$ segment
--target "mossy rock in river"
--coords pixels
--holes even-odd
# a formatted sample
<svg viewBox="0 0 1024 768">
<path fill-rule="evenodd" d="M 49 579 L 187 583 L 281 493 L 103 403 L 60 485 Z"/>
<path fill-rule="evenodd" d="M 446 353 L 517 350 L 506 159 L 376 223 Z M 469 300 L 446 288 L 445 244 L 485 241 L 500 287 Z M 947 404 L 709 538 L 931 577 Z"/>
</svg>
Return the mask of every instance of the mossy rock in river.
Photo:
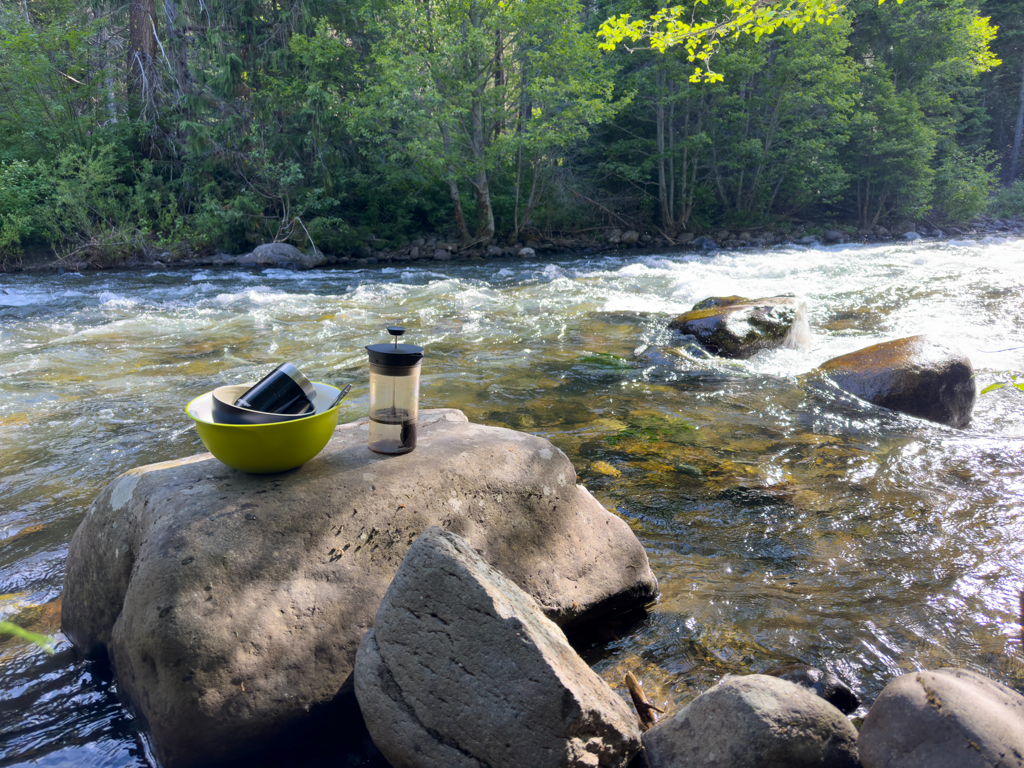
<svg viewBox="0 0 1024 768">
<path fill-rule="evenodd" d="M 760 350 L 787 347 L 796 348 L 806 346 L 810 335 L 806 314 L 806 301 L 792 297 L 773 297 L 749 300 L 734 296 L 710 298 L 696 304 L 692 310 L 677 317 L 670 323 L 669 328 L 693 336 L 711 352 L 730 358 L 748 358 Z"/>
<path fill-rule="evenodd" d="M 618 447 L 630 442 L 653 443 L 672 443 L 680 445 L 694 445 L 703 442 L 703 437 L 695 426 L 680 418 L 672 418 L 655 411 L 633 411 L 628 414 L 626 421 L 629 428 L 614 435 L 605 438 L 605 442 L 609 445 Z"/>
</svg>

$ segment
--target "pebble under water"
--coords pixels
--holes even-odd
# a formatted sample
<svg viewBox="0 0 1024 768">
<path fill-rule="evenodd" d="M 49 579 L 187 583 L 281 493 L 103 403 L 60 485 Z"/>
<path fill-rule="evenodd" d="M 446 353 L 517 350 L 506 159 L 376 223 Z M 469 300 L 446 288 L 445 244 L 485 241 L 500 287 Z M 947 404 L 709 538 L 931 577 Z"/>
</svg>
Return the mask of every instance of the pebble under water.
<svg viewBox="0 0 1024 768">
<path fill-rule="evenodd" d="M 52 658 L 19 640 L 0 637 L 0 766 L 153 766 L 138 725 L 117 701 L 116 684 L 101 666 L 82 661 L 59 634 L 61 586 L 68 543 L 94 495 L 116 475 L 134 466 L 188 456 L 204 450 L 184 407 L 192 397 L 218 386 L 257 378 L 289 360 L 316 381 L 355 384 L 341 411 L 341 422 L 366 416 L 368 372 L 364 345 L 386 341 L 385 325 L 407 325 L 406 341 L 426 347 L 419 408 L 457 407 L 474 421 L 520 429 L 547 437 L 571 458 L 582 482 L 642 540 L 662 588 L 662 600 L 643 618 L 608 624 L 578 650 L 619 693 L 626 670 L 643 679 L 649 698 L 674 712 L 726 673 L 752 673 L 795 662 L 831 669 L 869 704 L 892 677 L 921 667 L 969 666 L 1024 693 L 1020 594 L 1024 586 L 1024 393 L 1008 387 L 979 397 L 970 428 L 957 430 L 882 410 L 801 377 L 826 359 L 890 339 L 927 332 L 970 356 L 980 388 L 1024 369 L 1024 241 L 989 238 L 985 241 L 778 249 L 663 256 L 616 256 L 315 271 L 246 270 L 0 275 L 0 494 L 0 618 L 61 639 Z M 666 329 L 669 320 L 707 296 L 788 294 L 807 297 L 812 338 L 807 349 L 766 351 L 747 361 L 716 360 Z M 293 745 L 287 756 L 266 755 L 247 766 L 383 764 L 357 737 L 352 745 Z"/>
</svg>

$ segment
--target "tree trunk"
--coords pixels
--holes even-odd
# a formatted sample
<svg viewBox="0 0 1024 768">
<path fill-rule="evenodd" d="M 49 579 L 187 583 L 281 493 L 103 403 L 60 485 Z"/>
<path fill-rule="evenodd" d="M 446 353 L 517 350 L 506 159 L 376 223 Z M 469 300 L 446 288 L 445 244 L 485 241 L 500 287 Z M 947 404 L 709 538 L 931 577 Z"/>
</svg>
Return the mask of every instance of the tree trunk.
<svg viewBox="0 0 1024 768">
<path fill-rule="evenodd" d="M 478 226 L 473 242 L 486 245 L 493 239 L 495 228 L 494 218 L 489 193 L 489 185 L 485 162 L 485 141 L 483 121 L 482 95 L 474 99 L 470 112 L 472 124 L 471 147 L 477 169 L 472 183 L 476 191 L 478 208 Z"/>
<path fill-rule="evenodd" d="M 155 87 L 154 77 L 157 58 L 156 19 L 155 0 L 131 0 L 129 6 L 129 42 L 127 52 L 128 86 L 130 93 L 141 93 L 147 100 L 154 93 Z"/>
<path fill-rule="evenodd" d="M 461 199 L 457 183 L 454 177 L 454 172 L 451 166 L 450 155 L 452 149 L 450 136 L 447 124 L 441 123 L 439 127 L 443 143 L 449 175 L 448 179 L 449 191 L 453 206 L 454 214 L 461 241 L 465 243 L 469 241 L 470 237 L 461 203 Z"/>
<path fill-rule="evenodd" d="M 178 91 L 185 94 L 190 93 L 192 89 L 193 79 L 188 66 L 187 55 L 187 45 L 178 23 L 178 8 L 174 0 L 164 0 L 164 7 L 167 26 L 166 33 L 170 55 Z"/>
<path fill-rule="evenodd" d="M 668 182 L 666 177 L 665 136 L 665 125 L 666 119 L 664 101 L 664 73 L 659 69 L 656 75 L 656 101 L 655 106 L 656 128 L 656 147 L 658 154 L 658 193 L 660 213 L 665 230 L 670 236 L 674 234 L 673 218 L 669 201 Z"/>
<path fill-rule="evenodd" d="M 1017 177 L 1019 159 L 1022 140 L 1022 133 L 1024 133 L 1024 68 L 1022 68 L 1021 87 L 1019 97 L 1018 114 L 1015 129 L 1013 148 L 1011 154 L 1010 171 L 1008 180 L 1009 184 L 1013 184 Z"/>
</svg>

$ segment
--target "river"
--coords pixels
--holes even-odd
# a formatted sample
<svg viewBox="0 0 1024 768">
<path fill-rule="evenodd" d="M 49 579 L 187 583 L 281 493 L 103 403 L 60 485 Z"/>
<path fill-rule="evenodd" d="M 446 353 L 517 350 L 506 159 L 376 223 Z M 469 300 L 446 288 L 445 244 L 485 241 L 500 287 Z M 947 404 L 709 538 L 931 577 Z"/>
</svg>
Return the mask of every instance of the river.
<svg viewBox="0 0 1024 768">
<path fill-rule="evenodd" d="M 969 666 L 1024 692 L 1019 595 L 1024 585 L 1024 393 L 1008 387 L 979 397 L 971 427 L 958 430 L 904 417 L 807 382 L 800 376 L 829 358 L 892 338 L 927 333 L 964 350 L 974 363 L 979 389 L 1024 366 L 1024 241 L 989 238 L 985 241 L 772 249 L 663 256 L 630 255 L 299 272 L 227 270 L 0 275 L 0 617 L 45 633 L 59 633 L 59 602 L 67 547 L 91 500 L 105 484 L 129 467 L 201 453 L 203 447 L 183 408 L 192 397 L 216 386 L 255 378 L 288 360 L 318 381 L 355 383 L 340 420 L 366 415 L 368 375 L 364 345 L 386 341 L 385 325 L 402 323 L 411 329 L 404 340 L 426 347 L 420 407 L 460 407 L 470 419 L 545 435 L 573 460 L 583 484 L 627 521 L 645 546 L 662 589 L 662 600 L 639 623 L 611 625 L 580 652 L 613 685 L 634 669 L 653 698 L 676 710 L 727 672 L 749 674 L 794 661 L 830 668 L 869 703 L 893 676 L 922 667 Z M 61 639 L 52 658 L 21 641 L 0 638 L 0 766 L 153 766 L 136 724 L 117 702 L 114 682 Z M 668 320 L 708 296 L 785 294 L 807 297 L 812 338 L 808 349 L 768 351 L 744 362 L 710 359 L 666 330 Z"/>
</svg>

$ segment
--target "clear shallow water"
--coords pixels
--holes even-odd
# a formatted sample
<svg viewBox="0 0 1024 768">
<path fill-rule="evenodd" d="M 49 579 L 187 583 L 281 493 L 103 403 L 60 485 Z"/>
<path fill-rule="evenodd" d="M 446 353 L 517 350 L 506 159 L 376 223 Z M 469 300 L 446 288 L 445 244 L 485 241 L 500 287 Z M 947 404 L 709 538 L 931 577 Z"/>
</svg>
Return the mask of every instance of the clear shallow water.
<svg viewBox="0 0 1024 768">
<path fill-rule="evenodd" d="M 341 420 L 363 417 L 368 403 L 364 344 L 381 342 L 385 325 L 401 322 L 426 350 L 420 407 L 458 406 L 474 421 L 512 427 L 547 436 L 573 459 L 582 482 L 629 523 L 647 549 L 664 596 L 641 622 L 616 626 L 581 652 L 616 687 L 628 668 L 643 677 L 648 694 L 674 711 L 727 672 L 756 672 L 794 661 L 830 668 L 870 702 L 892 676 L 917 668 L 955 664 L 975 668 L 1024 692 L 1018 597 L 1024 585 L 1024 393 L 1006 389 L 980 397 L 970 429 L 955 430 L 887 412 L 800 379 L 823 360 L 881 341 L 926 332 L 960 347 L 972 358 L 980 389 L 1008 370 L 1023 373 L 1024 241 L 990 241 L 879 247 L 795 248 L 707 255 L 624 257 L 299 273 L 276 270 L 0 276 L 0 427 L 0 616 L 41 632 L 59 632 L 59 599 L 67 546 L 92 497 L 113 477 L 132 466 L 190 455 L 204 450 L 183 409 L 189 399 L 218 385 L 253 379 L 286 359 L 319 381 L 356 383 Z M 13 640 L 0 640 L 0 765 L 151 766 L 137 729 L 100 669 L 79 660 L 65 640 L 53 658 Z M 809 299 L 810 348 L 772 351 L 743 362 L 710 360 L 665 330 L 669 318 L 711 295 L 767 296 L 790 292 Z"/>
</svg>

